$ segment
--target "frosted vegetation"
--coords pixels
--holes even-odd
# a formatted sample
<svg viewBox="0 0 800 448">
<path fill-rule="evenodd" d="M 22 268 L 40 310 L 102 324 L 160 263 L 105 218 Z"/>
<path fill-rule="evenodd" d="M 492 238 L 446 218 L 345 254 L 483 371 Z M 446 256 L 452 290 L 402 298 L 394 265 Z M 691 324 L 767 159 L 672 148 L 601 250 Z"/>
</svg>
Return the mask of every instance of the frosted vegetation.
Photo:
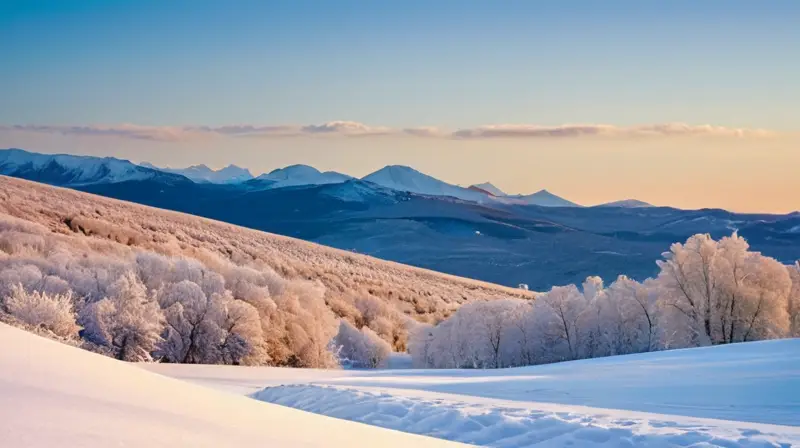
<svg viewBox="0 0 800 448">
<path fill-rule="evenodd" d="M 163 362 L 331 367 L 340 364 L 368 367 L 382 365 L 389 351 L 406 351 L 409 329 L 421 322 L 435 323 L 445 318 L 469 299 L 503 297 L 534 297 L 529 292 L 432 272 L 224 223 L 0 176 L 0 320 L 29 328 L 119 359 L 134 361 L 159 360 Z"/>
<path fill-rule="evenodd" d="M 800 334 L 800 269 L 750 251 L 746 242 L 735 235 L 717 242 L 701 234 L 673 247 L 661 262 L 659 277 L 639 283 L 621 276 L 607 288 L 594 276 L 580 286 L 557 287 L 542 295 L 534 293 L 431 272 L 214 221 L 14 179 L 0 177 L 0 319 L 54 336 L 94 351 L 128 361 L 328 367 L 343 365 L 371 368 L 384 366 L 390 352 L 409 350 L 417 367 L 506 367 L 674 348 L 785 337 Z"/>
<path fill-rule="evenodd" d="M 454 368 L 492 368 L 530 365 L 679 348 L 684 348 L 800 336 L 800 262 L 790 267 L 750 250 L 745 240 L 734 234 L 716 241 L 707 235 L 693 235 L 683 244 L 676 242 L 658 263 L 660 271 L 657 277 L 640 283 L 621 275 L 607 288 L 599 277 L 589 277 L 580 287 L 573 285 L 555 287 L 533 301 L 510 299 L 469 302 L 437 326 L 420 327 L 411 335 L 410 350 L 415 365 L 419 367 Z"/>
</svg>

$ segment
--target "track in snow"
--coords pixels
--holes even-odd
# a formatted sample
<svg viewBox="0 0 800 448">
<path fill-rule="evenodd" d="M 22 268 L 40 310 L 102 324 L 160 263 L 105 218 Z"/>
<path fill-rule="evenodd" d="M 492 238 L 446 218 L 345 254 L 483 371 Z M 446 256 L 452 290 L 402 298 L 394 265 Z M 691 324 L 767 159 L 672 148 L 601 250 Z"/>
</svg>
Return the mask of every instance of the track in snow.
<svg viewBox="0 0 800 448">
<path fill-rule="evenodd" d="M 288 385 L 267 388 L 252 395 L 255 399 L 329 416 L 417 434 L 477 445 L 505 448 L 534 447 L 632 447 L 636 446 L 659 447 L 787 447 L 800 444 L 800 428 L 772 425 L 664 415 L 554 404 L 522 402 L 407 390 L 338 386 Z"/>
</svg>

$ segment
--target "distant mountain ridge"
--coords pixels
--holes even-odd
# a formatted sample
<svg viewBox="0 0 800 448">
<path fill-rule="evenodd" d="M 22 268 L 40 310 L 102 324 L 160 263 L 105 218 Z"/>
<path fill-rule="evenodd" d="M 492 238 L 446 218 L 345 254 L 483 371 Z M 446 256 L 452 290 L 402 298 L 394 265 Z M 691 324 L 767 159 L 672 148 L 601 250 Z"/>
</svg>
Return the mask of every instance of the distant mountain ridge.
<svg viewBox="0 0 800 448">
<path fill-rule="evenodd" d="M 321 172 L 315 168 L 307 165 L 297 164 L 274 170 L 254 178 L 259 181 L 266 181 L 271 183 L 271 188 L 278 188 L 291 186 L 308 185 L 319 185 L 341 183 L 353 179 L 351 176 L 332 171 L 325 172 Z"/>
<path fill-rule="evenodd" d="M 634 208 L 653 207 L 653 205 L 649 203 L 642 201 L 634 199 L 627 199 L 618 201 L 610 202 L 598 205 L 595 207 L 613 207 L 630 208 Z"/>
<path fill-rule="evenodd" d="M 288 167 L 242 183 L 220 184 L 193 181 L 182 175 L 166 173 L 118 159 L 92 157 L 34 154 L 19 150 L 0 150 L 0 174 L 61 186 L 99 195 L 181 212 L 315 242 L 334 247 L 461 276 L 514 286 L 524 283 L 534 290 L 547 290 L 553 285 L 582 282 L 588 275 L 598 275 L 609 281 L 621 273 L 639 279 L 654 275 L 654 261 L 675 242 L 697 233 L 710 233 L 715 239 L 738 231 L 754 249 L 788 264 L 800 259 L 800 215 L 739 214 L 717 209 L 681 210 L 668 207 L 631 207 L 638 204 L 628 200 L 606 206 L 563 206 L 562 199 L 546 190 L 529 195 L 497 196 L 443 182 L 407 167 L 391 167 L 360 179 L 333 175 L 323 184 L 301 184 L 324 174 L 310 167 Z M 481 200 L 459 199 L 463 193 Z M 291 180 L 292 186 L 279 184 Z"/>
<path fill-rule="evenodd" d="M 232 164 L 218 170 L 214 170 L 203 164 L 195 165 L 185 168 L 173 168 L 159 167 L 144 161 L 140 166 L 165 172 L 182 175 L 193 181 L 198 182 L 218 183 L 222 184 L 233 183 L 241 183 L 253 179 L 253 176 L 248 169 L 242 168 Z"/>
<path fill-rule="evenodd" d="M 104 183 L 116 183 L 130 181 L 139 181 L 153 179 L 168 183 L 192 182 L 187 177 L 134 164 L 130 161 L 108 157 L 79 156 L 63 154 L 45 154 L 35 153 L 15 148 L 0 150 L 0 174 L 61 186 L 77 186 Z"/>
<path fill-rule="evenodd" d="M 138 165 L 126 160 L 62 154 L 56 155 L 39 154 L 18 149 L 0 150 L 0 174 L 4 174 L 61 186 L 74 186 L 155 179 L 172 182 L 191 181 L 196 183 L 240 185 L 248 189 L 272 189 L 310 185 L 323 185 L 343 183 L 357 179 L 351 176 L 333 171 L 322 172 L 311 166 L 299 164 L 277 169 L 255 177 L 248 169 L 230 165 L 217 171 L 201 164 L 183 168 L 158 167 L 145 161 Z M 509 195 L 489 182 L 463 187 L 445 182 L 408 166 L 398 165 L 389 165 L 365 176 L 361 180 L 386 189 L 429 196 L 446 197 L 483 204 L 529 205 L 547 207 L 581 207 L 576 203 L 562 198 L 546 190 L 527 195 Z M 605 207 L 623 207 L 628 208 L 650 206 L 642 201 L 624 200 L 601 205 Z M 343 189 L 341 194 L 345 196 L 365 194 L 369 187 L 362 187 L 359 191 Z"/>
</svg>

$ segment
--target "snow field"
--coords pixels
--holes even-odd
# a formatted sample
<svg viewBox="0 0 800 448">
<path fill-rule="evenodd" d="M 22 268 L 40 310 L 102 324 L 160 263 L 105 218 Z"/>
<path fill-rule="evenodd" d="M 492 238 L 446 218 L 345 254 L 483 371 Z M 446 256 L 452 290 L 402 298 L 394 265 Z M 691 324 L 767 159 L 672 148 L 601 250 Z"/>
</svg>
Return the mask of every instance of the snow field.
<svg viewBox="0 0 800 448">
<path fill-rule="evenodd" d="M 800 443 L 800 428 L 726 421 L 542 403 L 520 402 L 445 394 L 375 388 L 354 388 L 337 386 L 291 385 L 267 388 L 253 395 L 256 399 L 316 413 L 392 429 L 471 444 L 504 448 L 577 446 L 584 447 L 785 447 Z"/>
<path fill-rule="evenodd" d="M 131 447 L 165 448 L 236 447 L 433 447 L 458 446 L 447 441 L 422 437 L 325 417 L 269 404 L 154 374 L 132 365 L 39 337 L 21 330 L 0 324 L 0 431 L 0 446 L 19 448 L 79 447 L 84 448 Z"/>
<path fill-rule="evenodd" d="M 741 447 L 781 447 L 800 446 L 800 338 L 592 359 L 512 369 L 413 370 L 307 370 L 221 366 L 143 365 L 148 369 L 206 386 L 253 397 L 259 400 L 357 422 L 456 441 L 496 447 Z"/>
</svg>

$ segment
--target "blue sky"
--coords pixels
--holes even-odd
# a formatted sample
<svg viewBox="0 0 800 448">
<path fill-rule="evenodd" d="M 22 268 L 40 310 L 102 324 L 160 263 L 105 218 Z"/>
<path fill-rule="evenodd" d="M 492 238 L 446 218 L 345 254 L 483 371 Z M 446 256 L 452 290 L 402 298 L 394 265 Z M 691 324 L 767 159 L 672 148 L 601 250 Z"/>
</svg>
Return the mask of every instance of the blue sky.
<svg viewBox="0 0 800 448">
<path fill-rule="evenodd" d="M 317 125 L 342 120 L 395 129 L 427 127 L 455 130 L 507 124 L 547 126 L 581 123 L 621 127 L 681 123 L 796 134 L 800 119 L 800 1 L 557 1 L 298 1 L 0 0 L 0 99 L 0 146 L 24 146 L 33 150 L 106 154 L 176 165 L 237 162 L 261 171 L 283 163 L 301 162 L 358 173 L 389 163 L 408 163 L 454 181 L 466 180 L 489 160 L 480 148 L 510 161 L 503 172 L 514 171 L 519 152 L 548 143 L 499 140 L 470 144 L 469 159 L 460 171 L 426 156 L 434 146 L 449 155 L 464 153 L 465 143 L 388 139 L 344 143 L 302 139 L 270 143 L 234 140 L 200 143 L 150 141 L 120 132 L 91 139 L 86 132 L 65 132 L 60 126 L 130 125 L 152 127 Z M 616 148 L 626 148 L 633 143 L 583 140 L 576 144 L 574 163 L 580 173 L 559 172 L 582 183 L 580 170 L 589 170 Z M 783 145 L 780 157 L 773 151 L 766 162 L 779 166 L 796 161 Z M 519 174 L 509 188 L 524 189 L 546 187 Z M 8 130 L 15 125 L 39 125 L 39 130 Z M 538 164 L 548 160 L 526 155 L 523 161 Z M 673 165 L 692 163 L 689 152 Z M 611 151 L 587 156 L 598 145 Z M 633 194 L 640 187 L 632 179 L 626 186 Z M 370 150 L 370 165 L 358 154 Z M 643 157 L 641 170 L 653 169 Z M 342 158 L 331 157 L 330 151 L 342 151 Z"/>
<path fill-rule="evenodd" d="M 625 124 L 675 121 L 787 129 L 798 122 L 800 91 L 800 3 L 792 1 L 683 1 L 657 2 L 625 1 L 496 1 L 235 1 L 4 1 L 0 5 L 0 54 L 6 68 L 0 72 L 1 123 L 33 123 L 132 122 L 142 124 L 314 123 L 335 120 L 351 120 L 397 126 L 427 125 L 468 126 L 499 122 L 545 123 L 590 122 Z"/>
</svg>

